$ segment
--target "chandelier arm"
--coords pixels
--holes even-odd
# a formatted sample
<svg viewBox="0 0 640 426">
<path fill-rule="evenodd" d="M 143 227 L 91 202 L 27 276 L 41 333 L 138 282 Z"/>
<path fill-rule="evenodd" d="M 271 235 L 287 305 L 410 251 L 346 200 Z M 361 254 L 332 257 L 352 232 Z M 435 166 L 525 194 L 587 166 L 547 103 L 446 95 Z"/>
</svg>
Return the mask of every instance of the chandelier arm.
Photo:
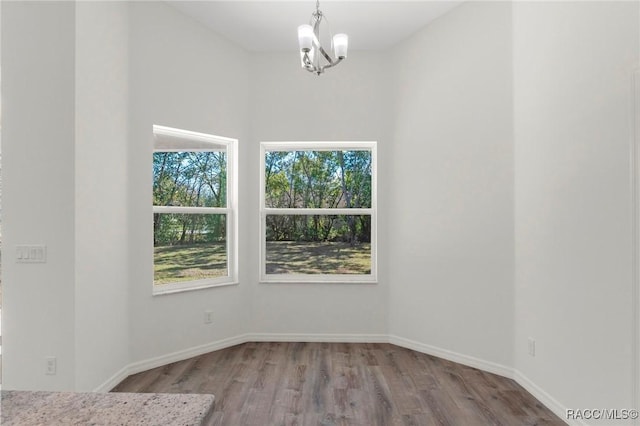
<svg viewBox="0 0 640 426">
<path fill-rule="evenodd" d="M 304 53 L 303 58 L 303 63 L 305 67 L 306 67 L 310 65 L 310 60 L 308 54 L 309 53 Z"/>
<path fill-rule="evenodd" d="M 308 55 L 308 53 L 305 53 L 303 57 L 304 68 L 310 72 L 315 72 L 315 67 L 311 61 Z"/>
<path fill-rule="evenodd" d="M 320 45 L 320 24 L 324 16 L 320 15 L 312 15 L 311 21 L 312 19 L 313 23 L 313 31 L 318 45 Z"/>
<path fill-rule="evenodd" d="M 305 65 L 304 68 L 306 70 L 309 72 L 319 75 L 322 73 L 323 73 L 324 69 L 322 68 L 317 68 L 311 65 Z"/>
<path fill-rule="evenodd" d="M 320 39 L 320 22 L 324 19 L 328 26 L 328 21 L 321 13 L 315 16 L 315 21 L 313 27 L 314 32 L 317 42 L 317 48 L 323 57 L 331 64 L 334 62 L 330 55 L 325 51 L 321 44 Z M 330 38 L 332 35 L 329 28 L 329 32 Z"/>
<path fill-rule="evenodd" d="M 339 64 L 343 59 L 344 58 L 338 58 L 337 60 L 333 61 L 326 65 L 322 67 L 322 68 L 324 72 L 324 69 L 333 67 Z"/>
<path fill-rule="evenodd" d="M 319 49 L 318 49 L 322 55 L 329 63 L 333 63 L 334 62 L 330 55 L 326 52 L 322 46 L 319 46 Z"/>
</svg>

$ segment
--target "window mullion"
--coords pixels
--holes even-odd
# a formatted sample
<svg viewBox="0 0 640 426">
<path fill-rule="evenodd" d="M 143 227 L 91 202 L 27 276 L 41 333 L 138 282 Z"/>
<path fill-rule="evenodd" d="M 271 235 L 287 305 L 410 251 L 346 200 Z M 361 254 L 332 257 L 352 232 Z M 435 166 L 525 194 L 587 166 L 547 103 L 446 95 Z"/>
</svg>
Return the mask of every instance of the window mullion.
<svg viewBox="0 0 640 426">
<path fill-rule="evenodd" d="M 373 215 L 373 208 L 297 208 L 264 208 L 262 213 L 269 215 L 345 215 L 349 216 L 356 215 Z"/>
<path fill-rule="evenodd" d="M 153 206 L 153 213 L 162 213 L 185 214 L 228 214 L 232 209 L 225 207 L 193 207 L 171 206 Z"/>
</svg>

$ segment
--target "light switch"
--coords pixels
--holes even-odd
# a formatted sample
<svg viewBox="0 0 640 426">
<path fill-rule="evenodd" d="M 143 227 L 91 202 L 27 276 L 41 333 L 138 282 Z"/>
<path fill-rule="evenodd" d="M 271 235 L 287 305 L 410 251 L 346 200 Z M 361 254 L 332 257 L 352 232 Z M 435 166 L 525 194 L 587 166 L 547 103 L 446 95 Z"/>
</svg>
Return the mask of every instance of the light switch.
<svg viewBox="0 0 640 426">
<path fill-rule="evenodd" d="M 16 248 L 16 263 L 46 263 L 46 245 L 40 244 L 38 245 L 18 245 Z"/>
</svg>

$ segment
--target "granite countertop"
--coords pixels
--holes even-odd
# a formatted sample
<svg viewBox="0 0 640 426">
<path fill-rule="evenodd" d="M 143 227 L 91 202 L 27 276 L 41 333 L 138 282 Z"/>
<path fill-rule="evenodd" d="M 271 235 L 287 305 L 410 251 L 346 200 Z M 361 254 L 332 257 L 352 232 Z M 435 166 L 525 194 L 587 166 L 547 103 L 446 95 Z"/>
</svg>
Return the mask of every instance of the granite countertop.
<svg viewBox="0 0 640 426">
<path fill-rule="evenodd" d="M 109 393 L 32 392 L 24 391 L 1 391 L 1 410 L 0 423 L 4 426 L 13 425 L 44 426 L 65 425 L 94 425 L 161 426 L 159 425 L 196 426 L 201 425 L 208 421 L 213 413 L 214 395 L 175 394 Z"/>
</svg>

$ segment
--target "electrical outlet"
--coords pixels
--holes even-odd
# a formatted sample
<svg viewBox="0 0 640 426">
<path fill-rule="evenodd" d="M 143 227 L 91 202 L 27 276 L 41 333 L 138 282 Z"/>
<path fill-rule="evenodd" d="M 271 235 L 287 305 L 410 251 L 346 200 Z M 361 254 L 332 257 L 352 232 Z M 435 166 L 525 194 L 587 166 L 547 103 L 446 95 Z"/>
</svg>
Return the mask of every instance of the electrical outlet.
<svg viewBox="0 0 640 426">
<path fill-rule="evenodd" d="M 204 314 L 204 323 L 207 324 L 211 324 L 213 321 L 213 311 L 205 311 Z"/>
<path fill-rule="evenodd" d="M 536 349 L 536 344 L 535 339 L 531 338 L 528 338 L 528 354 L 533 357 L 535 357 Z"/>
<path fill-rule="evenodd" d="M 45 374 L 48 375 L 56 375 L 57 371 L 57 361 L 56 357 L 46 357 L 45 360 Z"/>
</svg>

